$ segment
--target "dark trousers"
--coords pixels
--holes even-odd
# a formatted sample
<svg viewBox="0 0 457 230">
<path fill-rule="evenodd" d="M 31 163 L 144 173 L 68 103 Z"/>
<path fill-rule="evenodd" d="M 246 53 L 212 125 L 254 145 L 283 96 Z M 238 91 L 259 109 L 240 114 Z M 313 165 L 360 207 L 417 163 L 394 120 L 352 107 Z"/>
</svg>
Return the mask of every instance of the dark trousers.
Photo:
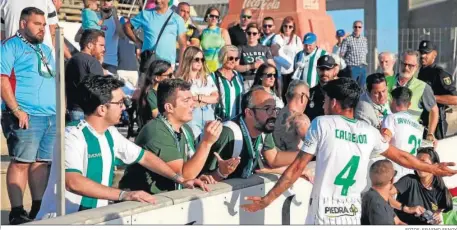
<svg viewBox="0 0 457 230">
<path fill-rule="evenodd" d="M 290 83 L 291 83 L 293 74 L 293 71 L 291 74 L 287 74 L 281 75 L 282 81 L 279 81 L 280 83 L 279 89 L 280 87 L 282 90 L 282 97 L 285 105 L 286 104 L 287 104 L 286 96 L 285 96 Z"/>
</svg>

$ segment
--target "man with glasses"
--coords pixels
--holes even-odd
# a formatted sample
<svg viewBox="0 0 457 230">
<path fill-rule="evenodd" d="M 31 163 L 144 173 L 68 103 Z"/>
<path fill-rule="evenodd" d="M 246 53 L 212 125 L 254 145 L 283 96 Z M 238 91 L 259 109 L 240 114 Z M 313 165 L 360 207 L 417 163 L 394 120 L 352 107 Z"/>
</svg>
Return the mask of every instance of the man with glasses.
<svg viewBox="0 0 457 230">
<path fill-rule="evenodd" d="M 191 46 L 200 47 L 200 34 L 201 36 L 199 29 L 194 25 L 190 16 L 191 7 L 189 3 L 187 2 L 180 2 L 177 7 L 176 9 L 176 13 L 180 15 L 184 21 L 186 30 L 186 41 L 188 46 Z M 176 63 L 179 63 L 179 53 L 180 55 L 179 43 L 177 43 L 176 45 L 177 51 L 176 49 L 177 55 L 176 53 L 177 58 Z"/>
<path fill-rule="evenodd" d="M 263 19 L 262 28 L 262 36 L 260 39 L 260 43 L 265 46 L 270 47 L 271 47 L 276 36 L 276 35 L 274 32 L 275 29 L 274 20 L 272 17 L 266 17 Z"/>
<path fill-rule="evenodd" d="M 277 114 L 279 110 L 272 95 L 264 90 L 263 86 L 254 86 L 250 91 L 243 95 L 242 102 L 242 113 L 232 120 L 225 123 L 221 135 L 211 149 L 211 152 L 218 152 L 222 159 L 227 159 L 240 157 L 241 161 L 235 171 L 230 175 L 225 174 L 218 169 L 221 167 L 216 157 L 209 157 L 204 169 L 205 174 L 213 177 L 217 182 L 227 178 L 247 178 L 253 174 L 256 170 L 266 167 L 273 168 L 277 168 L 289 165 L 296 156 L 297 152 L 281 152 L 276 148 L 272 133 L 274 131 Z"/>
<path fill-rule="evenodd" d="M 412 92 L 411 105 L 408 109 L 409 114 L 413 117 L 413 119 L 423 123 L 428 125 L 426 126 L 426 132 L 424 132 L 424 138 L 430 141 L 435 141 L 434 133 L 435 133 L 439 117 L 439 112 L 435 97 L 432 88 L 427 84 L 416 77 L 419 64 L 419 59 L 420 55 L 417 51 L 407 50 L 401 56 L 400 72 L 394 77 L 387 77 L 386 79 L 389 93 L 396 88 L 401 86 L 409 88 Z M 424 110 L 429 112 L 429 116 L 421 121 L 421 115 Z"/>
<path fill-rule="evenodd" d="M 140 164 L 152 171 L 171 179 L 176 183 L 188 188 L 199 186 L 206 190 L 206 186 L 199 180 L 187 180 L 169 166 L 153 153 L 143 149 L 131 142 L 123 136 L 119 132 L 114 126 L 120 120 L 122 111 L 126 108 L 124 102 L 125 95 L 122 90 L 123 82 L 108 76 L 97 76 L 86 77 L 79 86 L 81 101 L 81 106 L 86 116 L 83 120 L 72 122 L 67 125 L 65 132 L 65 184 L 66 190 L 64 195 L 66 201 L 65 210 L 67 215 L 79 211 L 107 206 L 110 201 L 135 201 L 151 203 L 156 202 L 154 197 L 142 191 L 125 191 L 112 187 L 115 166 L 121 164 L 129 165 L 136 163 Z M 57 213 L 57 199 L 56 188 L 58 181 L 58 169 L 57 164 L 52 164 L 49 182 L 44 195 L 43 203 L 36 219 L 46 219 L 56 217 Z M 60 154 L 56 150 L 53 154 Z"/>
<path fill-rule="evenodd" d="M 308 33 L 304 36 L 303 45 L 303 50 L 298 53 L 295 58 L 294 63 L 295 68 L 295 72 L 292 78 L 295 79 L 302 80 L 306 81 L 310 88 L 311 88 L 317 85 L 319 80 L 317 71 L 316 66 L 319 58 L 327 54 L 327 52 L 316 45 L 317 40 L 317 36 L 313 33 Z"/>
<path fill-rule="evenodd" d="M 233 26 L 228 29 L 228 32 L 231 40 L 231 44 L 235 46 L 246 45 L 247 43 L 246 30 L 248 25 L 251 21 L 252 17 L 252 11 L 249 9 L 242 9 L 241 13 L 240 14 L 240 20 L 239 24 Z"/>
<path fill-rule="evenodd" d="M 29 221 L 34 218 L 39 209 L 43 193 L 46 186 L 48 170 L 48 165 L 52 160 L 52 155 L 56 133 L 56 106 L 55 61 L 52 54 L 52 49 L 43 43 L 45 35 L 45 13 L 40 9 L 33 7 L 26 7 L 21 13 L 19 24 L 20 28 L 15 35 L 4 41 L 1 47 L 1 72 L 2 124 L 3 132 L 7 140 L 8 150 L 11 160 L 7 173 L 7 179 L 8 193 L 12 209 L 9 218 L 10 224 L 21 224 Z M 32 209 L 28 215 L 23 207 L 23 196 L 28 180 L 32 198 Z"/>
<path fill-rule="evenodd" d="M 365 90 L 366 74 L 366 70 L 367 64 L 366 57 L 368 53 L 368 49 L 367 40 L 362 34 L 362 29 L 363 25 L 361 21 L 355 21 L 353 24 L 353 33 L 343 40 L 341 47 L 340 56 L 344 58 L 352 73 L 352 78 L 357 81 L 364 91 Z"/>
<path fill-rule="evenodd" d="M 305 113 L 311 121 L 315 118 L 319 116 L 324 115 L 324 110 L 323 108 L 325 96 L 323 89 L 323 86 L 327 84 L 328 82 L 333 80 L 337 78 L 338 72 L 339 67 L 334 58 L 330 55 L 326 55 L 319 58 L 317 62 L 317 68 L 319 76 L 319 83 L 314 87 L 310 89 L 309 96 L 309 102 L 306 107 Z"/>
<path fill-rule="evenodd" d="M 419 51 L 421 55 L 421 67 L 419 71 L 418 78 L 431 86 L 438 104 L 439 112 L 439 120 L 435 135 L 438 140 L 445 138 L 448 126 L 446 119 L 447 112 L 446 111 L 451 105 L 457 105 L 457 100 L 456 79 L 449 73 L 435 63 L 436 58 L 438 54 L 435 45 L 431 41 L 425 40 L 419 44 Z M 428 117 L 428 113 L 424 112 L 421 118 Z"/>
<path fill-rule="evenodd" d="M 390 192 L 394 182 L 394 178 L 397 173 L 394 169 L 392 162 L 388 160 L 379 160 L 372 164 L 369 171 L 369 176 L 372 184 L 370 189 L 362 195 L 362 204 L 361 225 L 402 225 L 404 224 L 397 216 L 388 201 L 391 195 Z"/>
<path fill-rule="evenodd" d="M 279 113 L 275 125 L 273 135 L 276 147 L 283 151 L 296 151 L 300 150 L 306 133 L 309 127 L 310 121 L 308 117 L 304 114 L 309 98 L 309 88 L 305 81 L 298 80 L 293 80 L 289 85 L 286 95 L 287 104 Z"/>
</svg>

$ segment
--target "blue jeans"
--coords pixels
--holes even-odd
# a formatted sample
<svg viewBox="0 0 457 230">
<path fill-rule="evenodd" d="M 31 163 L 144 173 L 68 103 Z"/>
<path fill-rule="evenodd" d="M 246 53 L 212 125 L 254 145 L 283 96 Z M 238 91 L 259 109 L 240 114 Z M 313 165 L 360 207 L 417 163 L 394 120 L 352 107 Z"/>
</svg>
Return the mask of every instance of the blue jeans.
<svg viewBox="0 0 457 230">
<path fill-rule="evenodd" d="M 1 121 L 3 132 L 7 141 L 8 151 L 13 160 L 26 163 L 32 163 L 37 161 L 44 162 L 51 162 L 56 138 L 56 115 L 46 116 L 37 116 L 29 115 L 28 129 L 19 128 L 18 119 L 12 114 L 8 112 L 3 112 Z"/>
<path fill-rule="evenodd" d="M 193 119 L 188 124 L 192 129 L 195 139 L 197 139 L 199 135 L 203 133 L 204 132 L 204 128 L 207 121 L 211 121 L 215 120 L 214 111 L 211 105 L 206 105 L 206 106 L 199 108 L 198 107 L 193 110 Z"/>
<path fill-rule="evenodd" d="M 86 117 L 85 116 L 83 111 L 76 110 L 72 110 L 69 112 L 70 122 L 73 121 L 77 121 L 82 120 Z"/>
<path fill-rule="evenodd" d="M 362 65 L 358 66 L 350 66 L 352 74 L 352 79 L 356 80 L 361 88 L 365 91 L 366 91 L 366 67 L 365 65 Z"/>
</svg>

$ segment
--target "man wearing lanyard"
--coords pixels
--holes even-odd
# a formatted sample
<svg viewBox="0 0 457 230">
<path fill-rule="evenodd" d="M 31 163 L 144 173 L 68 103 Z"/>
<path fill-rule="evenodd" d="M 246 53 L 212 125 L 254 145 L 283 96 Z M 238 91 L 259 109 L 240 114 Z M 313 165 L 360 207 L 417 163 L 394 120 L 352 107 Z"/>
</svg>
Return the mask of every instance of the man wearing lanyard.
<svg viewBox="0 0 457 230">
<path fill-rule="evenodd" d="M 438 123 L 439 115 L 439 111 L 433 91 L 429 85 L 415 77 L 416 76 L 419 64 L 419 58 L 420 54 L 416 51 L 408 50 L 401 55 L 400 72 L 394 77 L 387 77 L 386 79 L 389 93 L 390 92 L 397 87 L 402 86 L 409 88 L 412 92 L 411 105 L 407 111 L 413 116 L 415 120 L 420 121 L 422 112 L 425 110 L 429 112 L 429 116 L 422 121 L 426 128 L 426 132 L 424 132 L 424 138 L 430 141 L 436 141 L 434 134 Z"/>
<path fill-rule="evenodd" d="M 84 119 L 68 123 L 65 132 L 65 186 L 66 214 L 74 213 L 79 211 L 107 206 L 110 201 L 134 201 L 154 203 L 155 198 L 143 191 L 124 191 L 112 187 L 114 175 L 114 167 L 120 165 L 137 163 L 185 187 L 191 188 L 198 186 L 207 191 L 207 187 L 200 180 L 186 180 L 163 161 L 152 153 L 139 147 L 121 135 L 114 125 L 118 124 L 125 106 L 125 95 L 122 90 L 124 83 L 114 78 L 107 76 L 96 75 L 85 78 L 78 87 L 82 109 L 86 115 Z M 56 188 L 58 181 L 58 164 L 52 164 L 49 182 L 44 195 L 43 203 L 36 219 L 48 219 L 56 216 L 57 199 Z M 54 154 L 60 154 L 57 150 Z"/>
<path fill-rule="evenodd" d="M 457 105 L 457 100 L 456 79 L 436 64 L 434 64 L 437 56 L 437 52 L 436 48 L 432 42 L 424 39 L 419 46 L 419 51 L 421 54 L 421 67 L 419 71 L 418 78 L 428 84 L 432 88 L 438 104 L 439 112 L 439 122 L 435 134 L 438 140 L 445 138 L 447 131 L 446 110 L 453 105 Z M 421 117 L 427 117 L 428 113 L 423 113 Z"/>
<path fill-rule="evenodd" d="M 272 134 L 275 125 L 278 109 L 273 97 L 261 87 L 256 86 L 243 95 L 242 104 L 242 114 L 232 120 L 225 123 L 220 137 L 213 146 L 210 151 L 219 152 L 222 159 L 227 159 L 241 157 L 241 162 L 232 175 L 225 174 L 219 169 L 221 168 L 220 159 L 213 157 L 209 158 L 205 166 L 204 173 L 216 181 L 220 181 L 226 178 L 248 178 L 257 170 L 265 167 L 278 168 L 289 165 L 293 161 L 298 152 L 279 152 L 276 148 Z"/>
<path fill-rule="evenodd" d="M 329 55 L 324 56 L 320 57 L 317 63 L 317 67 L 319 78 L 319 83 L 314 87 L 310 89 L 309 95 L 309 102 L 306 107 L 305 113 L 309 118 L 311 122 L 315 117 L 319 116 L 324 115 L 324 111 L 323 106 L 324 104 L 325 94 L 323 90 L 323 86 L 329 82 L 337 78 L 338 70 L 339 69 L 333 57 Z"/>
<path fill-rule="evenodd" d="M 12 210 L 9 217 L 10 224 L 21 224 L 34 218 L 39 209 L 44 191 L 46 187 L 48 171 L 48 164 L 51 162 L 56 133 L 56 105 L 55 62 L 50 48 L 42 43 L 44 38 L 46 21 L 44 12 L 34 7 L 27 7 L 22 11 L 19 24 L 20 28 L 14 36 L 4 41 L 1 47 L 1 97 L 3 101 L 2 110 L 2 128 L 7 141 L 9 154 L 12 158 L 7 173 L 8 194 L 10 199 Z M 29 216 L 23 207 L 23 196 L 28 180 L 32 197 L 32 209 Z"/>
<path fill-rule="evenodd" d="M 199 174 L 210 152 L 210 148 L 218 138 L 222 130 L 222 124 L 218 121 L 212 121 L 206 124 L 201 142 L 197 148 L 191 128 L 186 124 L 192 120 L 192 113 L 194 106 L 194 101 L 190 90 L 191 84 L 181 79 L 168 79 L 161 82 L 157 92 L 159 115 L 156 119 L 152 120 L 143 127 L 136 140 L 136 144 L 147 150 L 151 151 L 164 161 L 177 173 L 187 180 L 196 178 Z M 137 163 L 126 168 L 125 173 L 120 182 L 120 189 L 138 190 L 142 190 L 152 194 L 156 194 L 161 192 L 181 189 L 181 187 L 172 180 L 150 171 Z M 225 167 L 220 170 L 226 173 L 230 173 L 228 165 L 237 165 L 238 160 L 233 159 L 222 163 Z"/>
<path fill-rule="evenodd" d="M 379 130 L 381 129 L 381 124 L 385 117 L 391 113 L 388 102 L 388 94 L 386 80 L 382 73 L 375 73 L 367 77 L 367 90 L 362 94 L 358 103 L 355 110 L 355 115 L 354 115 L 356 119 L 365 121 L 372 126 Z"/>
</svg>

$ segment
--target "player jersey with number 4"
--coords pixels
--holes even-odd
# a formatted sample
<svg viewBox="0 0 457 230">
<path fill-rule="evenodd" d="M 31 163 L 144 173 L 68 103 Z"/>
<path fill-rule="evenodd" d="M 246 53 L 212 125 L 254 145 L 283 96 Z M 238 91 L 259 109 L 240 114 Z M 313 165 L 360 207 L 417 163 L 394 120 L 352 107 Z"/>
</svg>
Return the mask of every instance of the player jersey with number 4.
<svg viewBox="0 0 457 230">
<path fill-rule="evenodd" d="M 424 127 L 415 120 L 408 112 L 404 111 L 389 115 L 385 118 L 382 124 L 382 132 L 388 135 L 392 138 L 390 144 L 401 150 L 409 153 L 415 156 L 417 153 L 417 149 L 421 146 L 422 140 L 422 136 L 424 131 Z M 405 175 L 413 172 L 413 170 L 405 168 L 397 164 L 394 164 L 397 174 L 394 181 L 396 181 L 400 178 Z"/>
<path fill-rule="evenodd" d="M 388 149 L 389 145 L 375 128 L 363 122 L 337 115 L 317 117 L 313 120 L 306 136 L 302 151 L 317 156 L 315 178 L 313 188 L 311 195 L 311 201 L 306 224 L 360 224 L 361 206 L 361 193 L 366 186 L 368 173 L 367 170 L 369 159 L 384 152 Z"/>
</svg>

